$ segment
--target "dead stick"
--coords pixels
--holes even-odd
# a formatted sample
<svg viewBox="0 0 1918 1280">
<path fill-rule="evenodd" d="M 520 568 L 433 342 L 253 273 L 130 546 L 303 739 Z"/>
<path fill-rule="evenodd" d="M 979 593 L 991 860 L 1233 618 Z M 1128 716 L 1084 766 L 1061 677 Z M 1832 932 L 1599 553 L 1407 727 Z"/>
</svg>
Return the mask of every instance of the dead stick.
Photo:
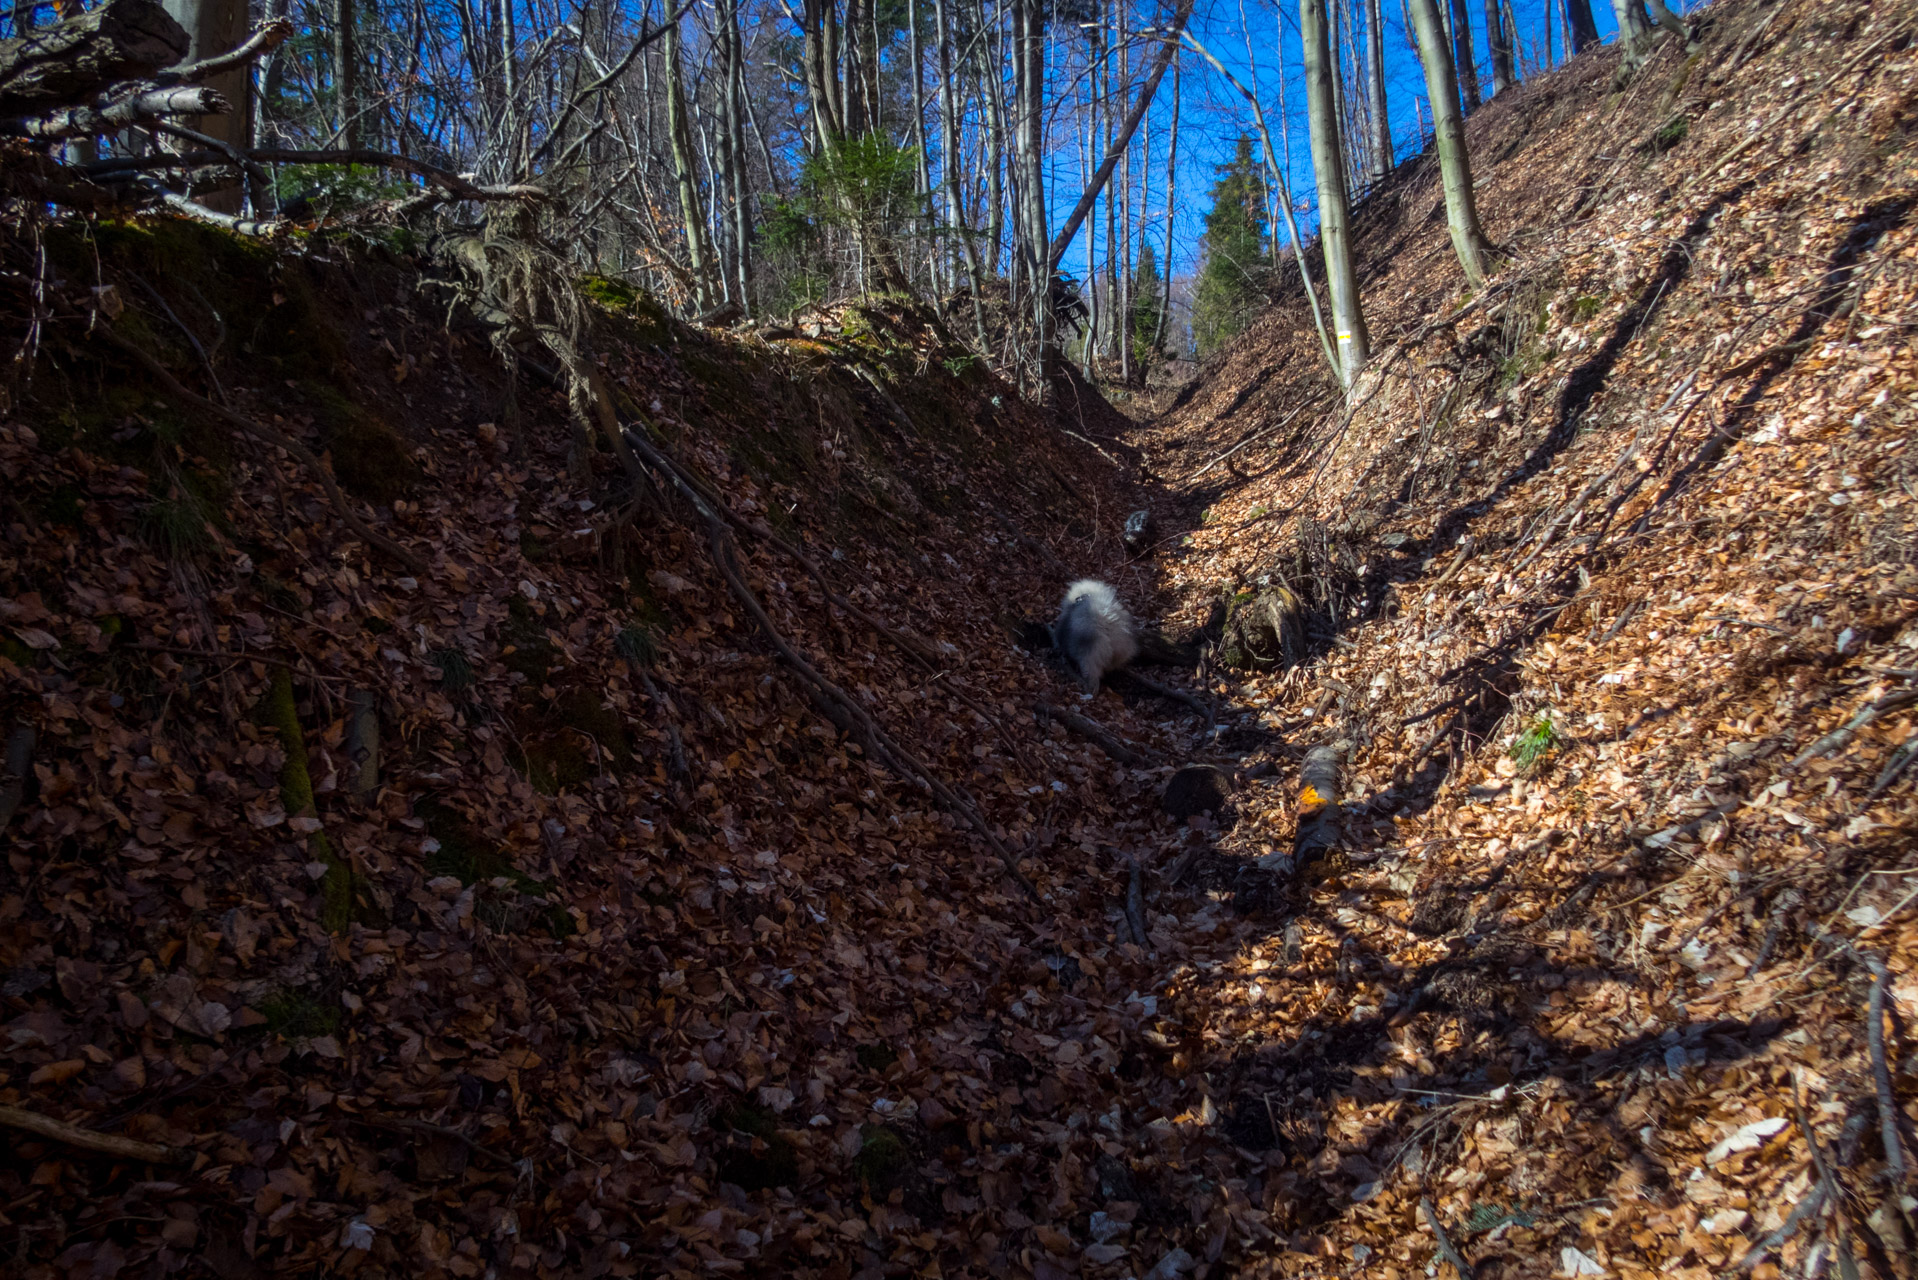
<svg viewBox="0 0 1918 1280">
<path fill-rule="evenodd" d="M 685 490 L 698 493 L 707 506 L 737 531 L 748 533 L 798 562 L 814 579 L 830 604 L 873 630 L 929 671 L 943 675 L 942 663 L 916 638 L 897 631 L 834 590 L 821 565 L 795 544 L 777 535 L 767 523 L 747 521 L 738 515 L 705 484 L 656 447 L 640 432 L 626 427 L 624 434 L 628 445 Z M 1001 719 L 956 683 L 948 683 L 947 690 L 994 728 L 1011 753 L 1035 776 L 1043 771 Z"/>
<path fill-rule="evenodd" d="M 732 593 L 785 660 L 815 691 L 832 704 L 901 779 L 923 785 L 949 811 L 963 817 L 1000 859 L 1009 875 L 1035 903 L 1043 901 L 1037 889 L 1018 867 L 1017 860 L 964 792 L 945 783 L 935 772 L 889 735 L 854 698 L 818 671 L 781 633 L 751 590 L 735 560 L 723 504 L 710 502 L 683 472 L 638 432 L 631 432 L 628 441 L 655 466 L 665 473 L 708 523 L 709 547 L 715 563 Z"/>
<path fill-rule="evenodd" d="M 1142 748 L 1130 745 L 1112 735 L 1096 722 L 1069 710 L 1040 701 L 1033 706 L 1035 719 L 1042 723 L 1048 719 L 1056 719 L 1097 746 L 1111 759 L 1122 764 L 1134 766 L 1150 762 L 1154 757 Z"/>
<path fill-rule="evenodd" d="M 1474 1273 L 1472 1267 L 1453 1244 L 1444 1230 L 1428 1197 L 1420 1197 L 1419 1208 L 1425 1220 L 1435 1234 L 1441 1256 L 1455 1267 L 1461 1280 L 1473 1280 Z"/>
<path fill-rule="evenodd" d="M 780 632 L 749 587 L 734 557 L 724 522 L 708 508 L 709 547 L 717 565 L 735 597 L 791 667 L 824 696 L 833 702 L 894 772 L 904 780 L 923 784 L 947 809 L 966 819 L 988 846 L 999 856 L 1009 877 L 1019 884 L 1035 903 L 1043 901 L 1036 888 L 1017 866 L 1017 859 L 992 830 L 990 824 L 964 794 L 944 782 L 933 770 L 887 733 L 848 693 L 815 669 Z"/>
<path fill-rule="evenodd" d="M 161 1164 L 177 1164 L 191 1161 L 195 1153 L 191 1151 L 97 1132 L 18 1107 L 0 1105 L 0 1125 L 15 1129 L 77 1148 L 124 1159 Z"/>
<path fill-rule="evenodd" d="M 428 563 L 406 548 L 372 529 L 355 511 L 325 464 L 301 443 L 281 431 L 248 418 L 186 388 L 155 357 L 104 324 L 94 331 L 129 355 L 160 383 L 170 395 L 227 422 L 242 432 L 268 444 L 285 450 L 315 475 L 333 506 L 354 533 L 370 546 L 380 550 L 417 575 L 428 573 Z"/>
<path fill-rule="evenodd" d="M 1888 968 L 1879 957 L 1862 951 L 1858 953 L 1874 978 L 1868 1001 L 1868 1043 L 1872 1064 L 1888 1172 L 1895 1186 L 1903 1186 L 1907 1177 L 1907 1167 L 1897 1121 L 1898 1114 L 1893 1093 L 1884 1040 L 1885 990 L 1889 980 Z"/>
<path fill-rule="evenodd" d="M 1129 857 L 1129 882 L 1125 908 L 1127 919 L 1138 945 L 1144 950 L 1150 950 L 1143 910 L 1143 874 L 1142 863 L 1135 853 Z"/>
</svg>

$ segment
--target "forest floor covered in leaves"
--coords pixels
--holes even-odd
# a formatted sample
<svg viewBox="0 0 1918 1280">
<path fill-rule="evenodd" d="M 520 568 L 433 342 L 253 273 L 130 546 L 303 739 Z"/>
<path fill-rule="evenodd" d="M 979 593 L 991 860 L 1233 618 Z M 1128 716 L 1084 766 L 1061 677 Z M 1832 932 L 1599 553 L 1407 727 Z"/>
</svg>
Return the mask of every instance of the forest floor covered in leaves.
<svg viewBox="0 0 1918 1280">
<path fill-rule="evenodd" d="M 688 330 L 608 282 L 593 282 L 600 375 L 661 460 L 641 480 L 603 449 L 579 466 L 562 400 L 534 368 L 508 382 L 476 322 L 417 264 L 339 237 L 268 249 L 174 222 L 45 228 L 7 248 L 8 290 L 45 285 L 34 369 L 0 423 L 0 730 L 7 744 L 0 924 L 0 1245 L 10 1274 L 1056 1276 L 1426 1275 L 1447 1248 L 1487 1275 L 1907 1274 L 1913 854 L 1914 507 L 1918 6 L 1781 0 L 1707 8 L 1696 57 L 1668 45 L 1620 91 L 1608 51 L 1500 97 L 1469 126 L 1501 271 L 1482 295 L 1462 294 L 1427 162 L 1409 164 L 1357 219 L 1378 357 L 1347 404 L 1326 381 L 1300 300 L 1285 301 L 1153 422 L 1131 428 L 1078 385 L 1049 424 L 920 316 L 878 306 L 821 313 L 778 335 Z M 1029 627 L 1080 573 L 1108 577 L 1141 615 L 1212 646 L 1201 673 L 1158 670 L 1083 700 Z M 1332 805 L 1302 793 L 1301 760 L 1328 745 L 1344 762 Z M 1129 559 L 1119 530 L 1141 500 L 1158 512 L 1161 545 Z M 1187 794 L 1183 821 L 1161 803 L 1175 767 L 1217 766 Z"/>
</svg>

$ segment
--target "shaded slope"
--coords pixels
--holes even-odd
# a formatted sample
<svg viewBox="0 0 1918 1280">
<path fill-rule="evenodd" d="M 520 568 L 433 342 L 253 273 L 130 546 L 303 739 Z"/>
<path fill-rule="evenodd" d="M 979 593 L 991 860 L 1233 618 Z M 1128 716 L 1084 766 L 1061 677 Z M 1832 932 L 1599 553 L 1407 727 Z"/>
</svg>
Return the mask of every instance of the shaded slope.
<svg viewBox="0 0 1918 1280">
<path fill-rule="evenodd" d="M 1152 1198 L 1156 1239 L 1190 1232 L 1169 1206 L 1200 1175 L 1158 1170 L 1090 1125 L 1096 1115 L 1148 1112 L 1165 1084 L 1133 994 L 1153 981 L 1143 953 L 1116 944 L 1125 853 L 1155 845 L 1154 768 L 1120 769 L 1032 708 L 1070 695 L 1064 677 L 1013 644 L 1007 624 L 1048 610 L 1064 573 L 1116 558 L 1120 502 L 1106 461 L 1049 426 L 918 317 L 882 307 L 843 310 L 785 341 L 691 331 L 601 281 L 600 363 L 627 416 L 735 514 L 746 582 L 784 637 L 978 808 L 1040 895 L 1032 901 L 958 815 L 884 768 L 797 682 L 724 581 L 688 506 L 633 488 L 609 454 L 576 455 L 558 394 L 504 377 L 475 322 L 407 262 L 339 245 L 268 251 L 166 221 L 50 234 L 55 315 L 0 436 L 4 718 L 34 732 L 0 885 L 1 1102 L 88 1129 L 184 1150 L 171 1170 L 12 1134 L 0 1160 L 9 1262 L 25 1275 L 212 1269 L 217 1274 L 543 1275 L 1005 1271 L 1101 1205 Z M 355 541 L 299 463 L 168 395 L 85 327 L 91 307 L 186 385 L 327 455 L 382 532 L 430 567 L 410 574 Z M 1174 756 L 1187 729 L 1133 717 L 1109 694 L 1094 709 L 1140 748 Z M 755 528 L 804 544 L 822 582 Z"/>
</svg>

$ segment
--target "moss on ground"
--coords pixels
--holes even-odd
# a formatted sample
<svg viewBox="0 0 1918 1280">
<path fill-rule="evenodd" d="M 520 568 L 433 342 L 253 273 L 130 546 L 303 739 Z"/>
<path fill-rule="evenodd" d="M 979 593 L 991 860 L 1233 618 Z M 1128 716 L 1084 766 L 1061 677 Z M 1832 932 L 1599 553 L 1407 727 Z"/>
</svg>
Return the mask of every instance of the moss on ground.
<svg viewBox="0 0 1918 1280">
<path fill-rule="evenodd" d="M 282 807 L 289 817 L 315 817 L 317 812 L 303 732 L 298 717 L 290 673 L 285 668 L 276 668 L 270 685 L 256 712 L 260 724 L 277 732 L 285 755 L 279 777 Z M 350 865 L 337 855 L 323 831 L 314 831 L 308 838 L 308 853 L 326 868 L 321 880 L 321 924 L 331 932 L 342 932 L 354 918 L 354 883 Z"/>
</svg>

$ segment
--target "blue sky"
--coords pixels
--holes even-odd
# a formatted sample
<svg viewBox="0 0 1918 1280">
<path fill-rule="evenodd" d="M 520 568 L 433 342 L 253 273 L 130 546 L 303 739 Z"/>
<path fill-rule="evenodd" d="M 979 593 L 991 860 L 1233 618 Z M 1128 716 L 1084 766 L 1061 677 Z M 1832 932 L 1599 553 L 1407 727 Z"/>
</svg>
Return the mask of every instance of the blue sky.
<svg viewBox="0 0 1918 1280">
<path fill-rule="evenodd" d="M 1315 191 L 1308 150 L 1296 0 L 1209 0 L 1201 0 L 1192 20 L 1193 34 L 1245 84 L 1255 85 L 1283 163 L 1282 119 L 1291 136 L 1290 184 L 1295 202 L 1310 203 Z M 1251 110 L 1242 97 L 1195 54 L 1183 53 L 1184 99 L 1172 240 L 1173 275 L 1196 269 L 1202 224 L 1218 165 L 1229 159 L 1240 131 L 1254 135 Z M 1384 0 L 1387 95 L 1397 154 L 1402 158 L 1419 150 L 1417 114 L 1422 109 L 1429 128 L 1423 76 L 1407 38 L 1401 0 Z M 1163 258 L 1164 167 L 1171 84 L 1168 74 L 1146 123 L 1152 159 L 1150 205 L 1155 222 L 1148 235 Z M 1542 62 L 1545 4 L 1552 3 L 1552 55 L 1555 66 L 1565 59 L 1564 30 L 1557 0 L 1513 0 L 1519 39 L 1527 66 Z M 1050 212 L 1062 220 L 1081 190 L 1080 172 L 1068 153 L 1055 153 Z M 1490 65 L 1483 22 L 1483 0 L 1469 0 L 1482 92 L 1490 96 Z M 1609 2 L 1597 0 L 1591 5 L 1602 38 L 1610 42 L 1616 29 Z M 1084 273 L 1084 233 L 1065 257 L 1067 271 Z M 1309 212 L 1299 215 L 1307 235 L 1316 218 Z"/>
</svg>

